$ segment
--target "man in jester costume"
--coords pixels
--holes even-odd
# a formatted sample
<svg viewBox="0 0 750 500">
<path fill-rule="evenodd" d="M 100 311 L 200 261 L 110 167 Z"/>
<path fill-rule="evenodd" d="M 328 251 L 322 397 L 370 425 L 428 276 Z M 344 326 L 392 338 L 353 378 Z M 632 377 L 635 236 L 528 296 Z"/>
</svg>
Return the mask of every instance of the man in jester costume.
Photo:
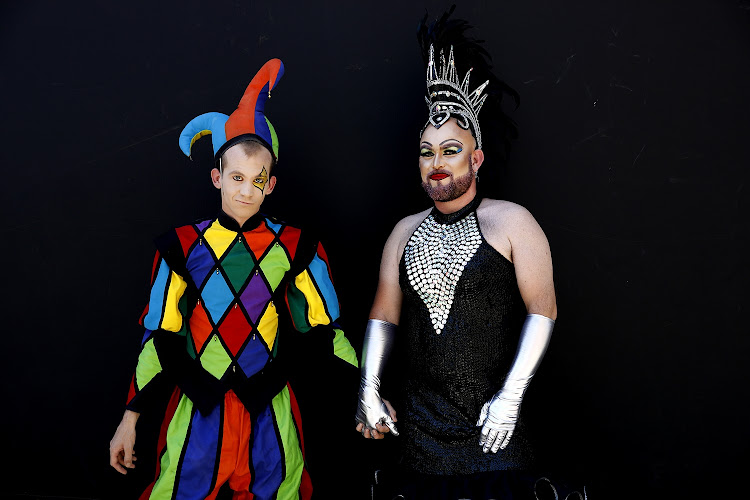
<svg viewBox="0 0 750 500">
<path fill-rule="evenodd" d="M 173 229 L 156 239 L 157 252 L 153 267 L 150 300 L 140 322 L 146 330 L 128 397 L 127 409 L 110 444 L 110 464 L 122 474 L 134 466 L 135 425 L 140 413 L 149 409 L 156 397 L 171 393 L 160 439 L 157 476 L 141 498 L 211 499 L 228 486 L 236 499 L 310 499 L 313 487 L 305 466 L 299 408 L 288 380 L 288 335 L 280 327 L 286 312 L 299 336 L 312 337 L 341 362 L 357 366 L 356 354 L 338 326 L 339 306 L 324 247 L 308 233 L 258 211 L 265 197 L 273 192 L 277 180 L 273 173 L 278 157 L 278 138 L 264 111 L 266 102 L 285 71 L 280 59 L 268 61 L 253 78 L 232 115 L 213 112 L 198 116 L 185 127 L 179 139 L 181 150 L 189 157 L 195 141 L 210 133 L 217 166 L 210 172 L 213 185 L 221 191 L 221 209 L 217 216 Z"/>
<path fill-rule="evenodd" d="M 418 164 L 422 185 L 435 206 L 401 220 L 393 230 L 383 249 L 379 281 L 365 334 L 356 429 L 367 439 L 393 434 L 400 445 L 396 486 L 382 499 L 486 499 L 532 498 L 530 487 L 519 493 L 514 474 L 531 466 L 530 450 L 521 414 L 521 401 L 547 349 L 557 312 L 550 249 L 541 227 L 526 209 L 509 201 L 482 198 L 476 179 L 485 159 L 484 145 L 489 141 L 503 142 L 507 137 L 481 134 L 480 128 L 497 119 L 511 126 L 498 101 L 503 92 L 518 96 L 491 73 L 482 46 L 462 35 L 471 26 L 459 19 L 447 19 L 453 9 L 432 25 L 421 23 L 419 32 L 427 69 L 428 119 L 420 137 Z M 391 385 L 383 381 L 391 351 L 402 354 L 406 365 Z M 480 124 L 479 113 L 490 95 L 495 101 L 486 111 Z M 381 397 L 381 387 L 385 394 L 398 394 L 392 405 Z"/>
</svg>

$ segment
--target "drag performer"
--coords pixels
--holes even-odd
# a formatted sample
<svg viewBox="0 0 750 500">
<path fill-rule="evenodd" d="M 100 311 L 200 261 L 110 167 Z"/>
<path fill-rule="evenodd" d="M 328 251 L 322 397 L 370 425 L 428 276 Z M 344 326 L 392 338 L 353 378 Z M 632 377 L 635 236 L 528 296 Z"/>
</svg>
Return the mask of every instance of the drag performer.
<svg viewBox="0 0 750 500">
<path fill-rule="evenodd" d="M 198 116 L 185 127 L 179 139 L 181 149 L 189 157 L 195 140 L 211 134 L 216 165 L 211 172 L 212 183 L 221 191 L 221 209 L 217 216 L 170 230 L 156 240 L 157 252 L 153 267 L 150 299 L 141 321 L 145 332 L 124 416 L 110 444 L 110 464 L 122 474 L 134 466 L 135 425 L 140 413 L 152 408 L 155 397 L 171 394 L 160 438 L 157 476 L 141 498 L 214 498 L 225 483 L 234 491 L 233 499 L 310 499 L 312 487 L 305 465 L 300 414 L 288 377 L 291 333 L 278 327 L 285 313 L 300 337 L 314 338 L 332 358 L 357 366 L 356 354 L 338 326 L 339 306 L 325 251 L 319 242 L 309 234 L 259 211 L 265 197 L 273 192 L 277 178 L 272 174 L 278 158 L 278 137 L 264 113 L 265 104 L 285 70 L 280 59 L 268 61 L 254 77 L 232 115 L 213 112 Z"/>
<path fill-rule="evenodd" d="M 450 12 L 428 27 L 423 20 L 420 31 L 427 65 L 427 100 L 429 115 L 419 144 L 419 169 L 423 186 L 435 207 L 400 220 L 388 238 L 382 254 L 379 282 L 365 335 L 356 428 L 366 438 L 380 439 L 389 432 L 400 439 L 402 482 L 388 498 L 472 498 L 521 498 L 507 471 L 522 471 L 530 466 L 531 455 L 521 416 L 521 402 L 548 346 L 557 313 L 549 244 L 539 224 L 525 208 L 507 201 L 484 198 L 478 194 L 477 177 L 485 159 L 483 141 L 505 142 L 512 134 L 512 123 L 499 107 L 498 94 L 518 95 L 493 75 L 480 44 L 463 36 L 469 25 L 462 20 L 448 20 Z M 391 381 L 403 389 L 397 420 L 395 408 L 380 396 L 381 383 L 394 345 L 405 360 L 402 379 Z M 505 122 L 506 136 L 483 136 L 480 126 L 493 120 Z M 491 116 L 478 115 L 488 97 L 494 100 Z M 383 391 L 394 393 L 396 388 L 383 385 Z"/>
</svg>

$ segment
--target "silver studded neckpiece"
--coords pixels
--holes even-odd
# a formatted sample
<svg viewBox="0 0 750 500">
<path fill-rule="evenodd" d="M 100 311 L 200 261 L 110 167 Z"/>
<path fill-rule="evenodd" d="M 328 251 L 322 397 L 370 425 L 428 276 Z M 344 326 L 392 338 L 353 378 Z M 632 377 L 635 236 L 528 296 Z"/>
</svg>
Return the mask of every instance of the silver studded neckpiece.
<svg viewBox="0 0 750 500">
<path fill-rule="evenodd" d="M 481 236 L 475 212 L 452 224 L 439 224 L 431 214 L 424 220 L 411 236 L 404 251 L 405 265 L 409 282 L 427 307 L 436 335 L 441 333 L 445 325 L 452 306 L 457 284 L 467 263 L 471 260 L 481 243 Z"/>
</svg>

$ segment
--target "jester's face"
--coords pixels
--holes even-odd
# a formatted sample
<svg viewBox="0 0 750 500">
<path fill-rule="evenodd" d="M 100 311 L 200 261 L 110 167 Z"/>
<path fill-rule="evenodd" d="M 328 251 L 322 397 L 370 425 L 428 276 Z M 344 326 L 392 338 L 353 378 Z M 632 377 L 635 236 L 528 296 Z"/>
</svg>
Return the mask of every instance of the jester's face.
<svg viewBox="0 0 750 500">
<path fill-rule="evenodd" d="M 214 186 L 221 189 L 222 208 L 225 213 L 234 218 L 241 226 L 248 219 L 257 213 L 266 195 L 271 194 L 275 186 L 276 180 L 275 176 L 269 176 L 272 159 L 270 152 L 261 148 L 249 156 L 242 148 L 234 146 L 228 149 L 222 156 L 222 169 L 213 169 L 211 175 Z"/>
</svg>

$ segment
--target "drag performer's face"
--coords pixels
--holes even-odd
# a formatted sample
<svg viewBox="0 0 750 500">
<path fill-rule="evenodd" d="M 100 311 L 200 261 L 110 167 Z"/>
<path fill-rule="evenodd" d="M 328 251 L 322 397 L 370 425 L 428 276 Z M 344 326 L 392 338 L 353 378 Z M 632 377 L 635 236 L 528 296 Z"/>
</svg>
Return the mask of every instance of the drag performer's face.
<svg viewBox="0 0 750 500">
<path fill-rule="evenodd" d="M 241 225 L 248 219 L 258 212 L 265 197 L 273 191 L 276 181 L 275 176 L 269 176 L 269 171 L 272 161 L 271 155 L 266 149 L 261 149 L 248 156 L 243 149 L 235 146 L 228 149 L 222 157 L 222 169 L 213 169 L 211 175 L 214 186 L 221 189 L 222 208 L 225 213 L 233 218 Z"/>
<path fill-rule="evenodd" d="M 475 148 L 476 142 L 471 132 L 460 127 L 453 118 L 437 129 L 431 125 L 427 127 L 422 135 L 419 164 L 423 187 L 427 193 L 434 201 L 445 202 L 455 200 L 468 191 L 475 181 L 475 174 L 483 160 L 483 153 Z"/>
</svg>

